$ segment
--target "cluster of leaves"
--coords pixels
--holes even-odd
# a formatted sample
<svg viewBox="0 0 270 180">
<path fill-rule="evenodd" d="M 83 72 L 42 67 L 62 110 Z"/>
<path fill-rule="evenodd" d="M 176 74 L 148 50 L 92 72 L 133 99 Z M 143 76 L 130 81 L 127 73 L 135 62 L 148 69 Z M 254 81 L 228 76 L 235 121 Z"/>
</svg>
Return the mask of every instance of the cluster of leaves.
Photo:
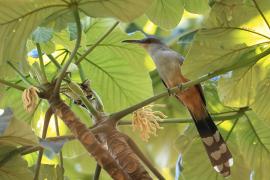
<svg viewBox="0 0 270 180">
<path fill-rule="evenodd" d="M 141 48 L 131 45 L 125 45 L 120 42 L 126 39 L 138 39 L 143 37 L 142 33 L 137 32 L 129 35 L 122 30 L 135 31 L 124 23 L 109 33 L 110 28 L 115 25 L 116 21 L 106 17 L 113 17 L 125 22 L 133 21 L 137 29 L 142 29 L 149 19 L 160 27 L 154 32 L 158 37 L 170 36 L 164 40 L 173 48 L 186 55 L 186 59 L 182 71 L 189 79 L 196 79 L 206 74 L 215 72 L 226 73 L 215 80 L 211 80 L 204 84 L 204 88 L 209 109 L 212 113 L 233 112 L 245 107 L 251 108 L 230 120 L 220 122 L 223 136 L 227 141 L 234 157 L 235 163 L 232 169 L 231 179 L 247 179 L 252 175 L 253 179 L 268 179 L 267 167 L 270 167 L 269 101 L 269 66 L 268 59 L 270 32 L 270 3 L 266 0 L 234 0 L 212 1 L 208 4 L 208 0 L 128 0 L 124 1 L 112 0 L 105 1 L 73 0 L 67 1 L 55 0 L 43 1 L 39 0 L 15 1 L 0 1 L 0 71 L 3 72 L 0 79 L 20 85 L 36 83 L 29 72 L 38 56 L 33 55 L 36 43 L 39 43 L 44 54 L 46 72 L 49 78 L 53 78 L 58 70 L 45 54 L 53 56 L 60 64 L 64 63 L 70 52 L 74 47 L 77 36 L 77 30 L 71 9 L 73 5 L 79 7 L 83 29 L 82 42 L 77 57 L 78 59 L 88 47 L 94 47 L 93 52 L 86 56 L 80 64 L 75 62 L 70 67 L 68 71 L 72 74 L 72 80 L 79 82 L 87 78 L 91 80 L 91 86 L 100 96 L 103 101 L 106 112 L 115 112 L 145 99 L 153 94 L 152 80 L 155 93 L 162 90 L 162 85 L 156 72 L 151 72 L 149 77 L 149 65 L 145 65 L 146 54 Z M 83 178 L 92 175 L 95 164 L 78 141 L 62 142 L 55 151 L 55 146 L 47 142 L 39 142 L 37 137 L 41 132 L 44 113 L 48 106 L 46 102 L 40 101 L 34 113 L 28 113 L 22 108 L 21 95 L 17 90 L 0 85 L 0 108 L 11 107 L 12 111 L 6 108 L 0 119 L 0 140 L 1 144 L 0 153 L 0 178 L 8 179 L 31 179 L 33 175 L 17 149 L 27 146 L 40 146 L 47 147 L 42 163 L 40 178 L 52 179 L 61 176 L 61 168 L 54 166 L 60 162 L 57 154 L 65 142 L 62 152 L 64 159 L 65 175 L 71 179 Z M 130 132 L 130 127 L 122 127 L 121 130 L 131 135 L 144 151 L 169 179 L 172 175 L 175 165 L 180 179 L 222 179 L 211 167 L 209 163 L 203 163 L 198 167 L 197 162 L 208 162 L 202 146 L 193 126 L 185 123 L 180 125 L 166 125 L 157 138 L 152 138 L 148 144 L 143 144 L 138 135 Z M 179 33 L 201 25 L 197 23 L 192 26 L 178 26 L 172 32 L 164 30 L 174 28 L 180 22 L 184 9 L 192 13 L 204 14 L 205 18 L 200 29 L 179 38 Z M 188 114 L 183 106 L 172 99 L 165 98 L 157 102 L 167 107 L 161 109 L 167 116 L 186 118 Z M 91 124 L 87 112 L 70 103 L 73 111 L 87 124 Z M 33 166 L 37 158 L 37 154 L 33 153 L 22 157 L 27 160 L 29 166 Z M 24 82 L 14 75 L 14 69 L 10 64 L 15 65 L 20 72 L 24 72 Z M 64 135 L 70 133 L 66 126 L 60 123 L 60 134 Z M 50 124 L 48 136 L 56 136 L 54 125 Z M 26 52 L 31 52 L 33 57 L 26 58 Z M 192 45 L 185 47 L 185 43 L 192 40 Z M 12 155 L 12 159 L 6 162 L 7 155 Z M 180 161 L 176 162 L 180 151 Z M 35 134 L 30 129 L 29 123 L 34 130 Z M 105 172 L 102 178 L 108 178 Z M 181 50 L 178 43 L 184 46 Z M 134 19 L 142 15 L 139 19 Z"/>
</svg>

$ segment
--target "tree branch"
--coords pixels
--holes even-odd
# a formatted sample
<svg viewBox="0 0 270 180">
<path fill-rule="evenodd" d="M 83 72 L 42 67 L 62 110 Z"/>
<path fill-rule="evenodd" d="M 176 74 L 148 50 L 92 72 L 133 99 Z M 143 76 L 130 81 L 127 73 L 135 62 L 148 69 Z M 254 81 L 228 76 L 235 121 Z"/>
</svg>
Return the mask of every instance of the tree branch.
<svg viewBox="0 0 270 180">
<path fill-rule="evenodd" d="M 6 62 L 10 65 L 10 66 L 19 76 L 27 85 L 32 85 L 32 83 L 21 73 L 23 72 L 21 72 L 9 61 Z"/>
<path fill-rule="evenodd" d="M 63 155 L 61 150 L 59 153 L 60 165 L 61 171 L 62 179 L 64 179 L 64 170 Z M 60 136 L 60 132 L 59 128 L 58 119 L 56 115 L 54 113 L 54 118 L 55 122 L 56 134 L 58 138 Z"/>
<path fill-rule="evenodd" d="M 45 116 L 43 127 L 42 135 L 42 139 L 44 139 L 46 136 L 50 120 L 51 117 L 53 113 L 52 108 L 49 108 L 46 113 Z M 40 167 L 41 166 L 41 162 L 44 150 L 45 149 L 40 149 L 39 152 L 36 166 L 34 180 L 38 180 Z"/>
<path fill-rule="evenodd" d="M 76 54 L 80 46 L 82 30 L 80 19 L 79 12 L 77 5 L 74 5 L 72 6 L 75 19 L 77 28 L 77 38 L 75 46 L 66 63 L 65 63 L 63 68 L 61 69 L 55 85 L 53 94 L 55 95 L 59 93 L 60 86 L 62 81 L 65 76 L 67 70 L 69 66 Z"/>
<path fill-rule="evenodd" d="M 24 91 L 26 88 L 22 86 L 12 83 L 2 79 L 0 79 L 0 84 L 2 84 L 12 88 L 16 89 L 20 91 Z"/>
<path fill-rule="evenodd" d="M 42 84 L 44 84 L 48 82 L 45 70 L 45 67 L 42 53 L 41 48 L 39 43 L 36 43 L 36 45 L 38 53 L 40 65 L 42 78 Z"/>
<path fill-rule="evenodd" d="M 76 62 L 75 64 L 77 65 L 80 64 L 81 61 L 95 49 L 108 35 L 115 29 L 120 22 L 118 20 L 117 22 L 113 24 L 113 25 L 100 39 L 92 46 L 84 53 L 80 56 L 80 57 Z"/>
</svg>

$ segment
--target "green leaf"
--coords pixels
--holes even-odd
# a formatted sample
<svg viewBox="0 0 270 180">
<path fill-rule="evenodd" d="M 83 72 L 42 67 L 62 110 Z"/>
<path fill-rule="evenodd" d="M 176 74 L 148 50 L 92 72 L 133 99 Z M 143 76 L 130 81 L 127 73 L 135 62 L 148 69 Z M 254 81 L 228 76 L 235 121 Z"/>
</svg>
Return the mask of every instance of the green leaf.
<svg viewBox="0 0 270 180">
<path fill-rule="evenodd" d="M 211 164 L 209 159 L 206 153 L 202 143 L 199 137 L 197 135 L 196 129 L 193 124 L 189 130 L 184 132 L 181 139 L 182 142 L 186 142 L 182 149 L 180 147 L 180 153 L 182 154 L 183 162 L 183 168 L 180 180 L 181 179 L 196 180 L 200 177 L 200 180 L 221 180 L 225 178 L 215 171 Z M 241 155 L 240 150 L 243 148 L 237 144 L 236 138 L 234 134 L 230 134 L 230 139 L 226 142 L 233 156 L 234 164 L 231 169 L 231 176 L 227 178 L 230 180 L 249 179 L 250 173 L 251 171 L 245 163 L 245 158 Z M 222 133 L 224 140 L 228 134 Z M 200 163 L 199 165 L 198 167 L 198 163 Z"/>
<path fill-rule="evenodd" d="M 222 77 L 218 83 L 218 89 L 221 101 L 227 106 L 234 107 L 244 107 L 252 105 L 254 103 L 254 99 L 256 94 L 256 92 L 258 92 L 258 94 L 262 95 L 262 91 L 257 91 L 256 90 L 256 88 L 261 81 L 265 78 L 266 72 L 265 64 L 267 64 L 267 60 L 265 61 L 261 61 L 254 65 L 255 66 L 245 67 L 241 68 L 226 74 L 227 75 L 220 76 Z"/>
<path fill-rule="evenodd" d="M 246 118 L 239 119 L 242 121 L 240 125 L 240 130 L 238 134 L 237 132 L 237 140 L 238 140 L 241 152 L 246 162 L 250 169 L 252 169 L 254 174 L 252 179 L 257 180 L 266 179 L 269 177 L 269 173 L 270 161 L 269 162 L 270 154 L 270 139 L 269 126 L 268 126 L 264 123 L 256 116 L 254 112 L 250 112 L 245 113 L 247 114 Z"/>
<path fill-rule="evenodd" d="M 82 61 L 82 66 L 87 78 L 91 81 L 91 86 L 100 96 L 104 104 L 106 112 L 113 112 L 136 103 L 152 95 L 152 87 L 150 78 L 144 64 L 145 53 L 143 49 L 137 46 L 124 44 L 125 43 L 120 42 L 126 39 L 138 39 L 144 36 L 140 33 L 135 33 L 129 36 L 124 33 L 119 29 L 115 29 L 110 35 L 95 48 L 95 50 Z M 103 21 L 98 20 L 93 22 L 86 32 L 88 46 L 91 46 L 111 27 L 107 20 Z"/>
<path fill-rule="evenodd" d="M 180 21 L 184 11 L 183 3 L 182 0 L 155 0 L 151 7 L 150 8 L 146 13 L 150 20 L 159 26 L 166 29 L 170 29 L 173 28 L 178 25 Z"/>
<path fill-rule="evenodd" d="M 6 162 L 1 166 L 0 167 L 0 179 L 3 180 L 14 180 L 29 179 L 33 179 L 33 175 L 31 171 L 28 169 L 26 161 L 22 159 L 20 155 L 14 155 L 10 160 Z M 2 159 L 6 157 L 9 153 L 15 149 L 14 147 L 9 146 L 5 145 L 1 145 L 0 150 L 0 158 Z"/>
<path fill-rule="evenodd" d="M 256 89 L 257 93 L 255 99 L 255 101 L 251 106 L 254 111 L 260 118 L 262 120 L 269 125 L 270 125 L 270 111 L 268 107 L 269 107 L 270 97 L 269 89 L 270 81 L 270 74 L 268 73 L 265 79 L 259 83 Z"/>
<path fill-rule="evenodd" d="M 51 180 L 62 180 L 63 178 L 62 174 L 62 170 L 61 170 L 60 166 L 56 165 L 42 164 L 40 168 L 39 179 L 42 180 L 46 180 L 44 179 Z"/>
<path fill-rule="evenodd" d="M 0 144 L 4 144 L 17 145 L 29 146 L 38 145 L 38 141 L 37 137 L 34 133 L 29 125 L 25 122 L 17 120 L 14 118 L 13 118 L 2 136 L 0 136 Z"/>
<path fill-rule="evenodd" d="M 191 48 L 183 65 L 183 72 L 188 78 L 193 79 L 211 72 L 217 71 L 227 67 L 231 67 L 237 64 L 241 64 L 246 65 L 245 60 L 263 51 L 269 44 L 269 30 L 267 25 L 261 16 L 259 11 L 251 0 L 244 1 L 240 0 L 227 0 L 222 3 L 215 3 L 208 18 L 205 20 L 203 28 L 196 34 Z M 267 0 L 263 0 L 258 4 L 266 17 L 270 17 L 270 2 Z"/>
<path fill-rule="evenodd" d="M 209 11 L 209 9 L 210 9 L 208 4 L 208 0 L 185 0 L 184 3 L 185 10 L 190 11 L 188 12 L 199 14 L 203 14 Z"/>
<path fill-rule="evenodd" d="M 53 33 L 53 29 L 44 27 L 39 27 L 32 33 L 32 37 L 33 41 L 35 41 L 37 43 L 45 43 L 49 41 L 51 38 L 52 40 Z"/>
<path fill-rule="evenodd" d="M 36 29 L 37 26 L 44 22 L 46 18 L 51 17 L 48 19 L 54 19 L 63 14 L 60 13 L 68 13 L 67 10 L 71 11 L 71 9 L 75 3 L 73 0 L 65 1 L 59 0 L 55 0 L 41 1 L 37 0 L 31 1 L 29 0 L 25 1 L 15 0 L 11 1 L 7 0 L 2 0 L 0 3 L 0 14 L 1 18 L 0 23 L 0 35 L 1 33 L 0 42 L 0 65 L 9 60 L 21 61 L 25 59 L 26 50 L 25 47 L 27 39 L 32 31 Z M 89 16 L 96 17 L 115 17 L 121 20 L 126 21 L 130 21 L 139 16 L 143 14 L 146 9 L 151 5 L 152 0 L 140 0 L 136 1 L 130 0 L 124 1 L 112 0 L 104 1 L 100 0 L 96 1 L 80 0 L 76 0 L 76 3 L 78 3 L 79 9 Z"/>
</svg>

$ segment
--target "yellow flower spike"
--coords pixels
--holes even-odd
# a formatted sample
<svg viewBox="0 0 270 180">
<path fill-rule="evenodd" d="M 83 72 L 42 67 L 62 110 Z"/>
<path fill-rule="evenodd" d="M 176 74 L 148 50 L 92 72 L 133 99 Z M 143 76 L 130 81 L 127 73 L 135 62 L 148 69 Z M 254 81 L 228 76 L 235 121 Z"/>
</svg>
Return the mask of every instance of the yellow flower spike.
<svg viewBox="0 0 270 180">
<path fill-rule="evenodd" d="M 140 132 L 141 137 L 144 141 L 148 141 L 149 137 L 150 139 L 150 134 L 157 136 L 157 129 L 163 129 L 159 124 L 158 122 L 163 120 L 166 117 L 162 112 L 158 111 L 153 111 L 153 109 L 152 109 L 154 105 L 149 105 L 139 109 L 133 113 L 132 122 L 133 130 L 134 132 L 137 128 Z"/>
<path fill-rule="evenodd" d="M 38 98 L 39 100 L 38 94 L 39 90 L 35 87 L 32 86 L 28 88 L 23 91 L 22 95 L 22 99 L 24 107 L 27 112 L 33 112 L 36 107 L 38 103 Z"/>
</svg>

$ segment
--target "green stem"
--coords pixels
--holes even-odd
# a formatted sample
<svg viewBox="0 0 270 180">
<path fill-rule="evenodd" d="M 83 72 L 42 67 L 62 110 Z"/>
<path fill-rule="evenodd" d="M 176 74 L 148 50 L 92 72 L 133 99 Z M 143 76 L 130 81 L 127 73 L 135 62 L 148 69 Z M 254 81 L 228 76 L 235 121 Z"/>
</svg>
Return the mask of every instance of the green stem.
<svg viewBox="0 0 270 180">
<path fill-rule="evenodd" d="M 270 25 L 268 21 L 267 20 L 267 19 L 261 10 L 256 1 L 257 0 L 253 0 L 253 2 L 256 8 L 265 22 L 268 27 L 269 31 L 270 29 Z"/>
<path fill-rule="evenodd" d="M 42 82 L 40 83 L 44 84 L 48 83 L 47 77 L 46 75 L 44 62 L 41 48 L 39 43 L 36 43 L 36 45 L 38 53 L 40 65 L 41 71 Z"/>
<path fill-rule="evenodd" d="M 80 63 L 76 66 L 78 66 L 80 78 L 83 83 L 86 79 L 83 69 Z"/>
<path fill-rule="evenodd" d="M 65 76 L 67 70 L 69 66 L 76 54 L 80 46 L 82 31 L 81 23 L 80 20 L 79 11 L 77 5 L 74 5 L 73 8 L 74 15 L 76 23 L 77 29 L 77 38 L 75 46 L 66 63 L 65 63 L 63 68 L 61 69 L 55 85 L 54 90 L 54 95 L 58 94 L 59 92 L 60 86 L 62 81 Z"/>
<path fill-rule="evenodd" d="M 113 25 L 100 39 L 92 46 L 84 53 L 80 56 L 80 57 L 76 62 L 75 64 L 77 65 L 88 55 L 104 40 L 117 26 L 119 23 L 119 21 L 117 21 L 117 22 L 113 24 Z"/>
<path fill-rule="evenodd" d="M 5 86 L 11 87 L 20 91 L 24 91 L 26 88 L 22 86 L 15 84 L 12 83 L 2 79 L 0 79 L 0 84 L 7 85 Z"/>
<path fill-rule="evenodd" d="M 56 67 L 57 69 L 61 69 L 61 66 L 59 62 L 58 64 L 58 62 L 51 54 L 47 54 L 47 56 Z"/>
<path fill-rule="evenodd" d="M 16 70 L 16 72 L 27 85 L 32 85 L 32 83 L 21 73 L 23 72 L 21 72 L 9 61 L 6 62 L 11 66 L 11 67 L 15 72 Z"/>
<path fill-rule="evenodd" d="M 247 59 L 245 64 L 240 64 L 238 63 L 229 67 L 219 70 L 216 71 L 203 76 L 195 80 L 189 81 L 185 83 L 179 84 L 178 86 L 168 89 L 170 93 L 173 93 L 178 91 L 180 92 L 189 88 L 195 85 L 214 77 L 223 74 L 241 67 L 252 65 L 254 64 L 262 58 L 270 54 L 270 48 L 255 56 L 248 59 Z M 137 110 L 138 109 L 143 107 L 159 99 L 168 95 L 168 91 L 165 91 L 161 93 L 151 97 L 139 103 L 120 111 L 115 113 L 111 114 L 108 120 L 116 122 L 118 121 L 125 116 Z"/>
<path fill-rule="evenodd" d="M 63 155 L 61 150 L 59 154 L 60 165 L 62 178 L 60 179 L 65 179 L 63 178 L 64 176 L 64 168 Z M 58 138 L 60 135 L 59 125 L 57 116 L 54 114 L 55 124 L 56 130 L 56 134 Z"/>
<path fill-rule="evenodd" d="M 101 115 L 100 116 L 100 112 L 97 111 L 93 106 L 89 100 L 84 96 L 80 96 L 80 98 L 83 103 L 90 112 L 95 118 L 97 120 L 99 120 Z"/>
<path fill-rule="evenodd" d="M 237 112 L 239 113 L 234 113 L 230 115 L 222 115 L 224 116 L 216 115 L 211 115 L 211 116 L 213 119 L 213 121 L 219 121 L 230 120 L 241 117 L 241 115 L 242 117 L 244 112 Z M 159 121 L 160 124 L 167 124 L 184 123 L 193 123 L 193 119 L 191 118 L 170 118 L 166 119 L 163 119 L 163 121 Z M 130 121 L 121 121 L 120 120 L 119 125 L 130 125 L 133 123 Z"/>
</svg>

